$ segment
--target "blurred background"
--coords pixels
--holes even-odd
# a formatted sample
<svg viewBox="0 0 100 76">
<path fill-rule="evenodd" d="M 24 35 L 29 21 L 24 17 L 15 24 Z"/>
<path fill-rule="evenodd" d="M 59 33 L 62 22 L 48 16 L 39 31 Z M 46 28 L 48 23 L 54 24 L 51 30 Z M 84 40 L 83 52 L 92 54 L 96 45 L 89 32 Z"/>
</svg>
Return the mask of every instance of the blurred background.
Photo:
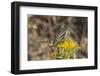
<svg viewBox="0 0 100 76">
<path fill-rule="evenodd" d="M 47 41 L 55 41 L 59 35 L 60 31 L 64 24 L 65 25 L 72 24 L 70 25 L 69 26 L 72 30 L 70 36 L 74 39 L 72 40 L 76 41 L 80 48 L 75 54 L 75 56 L 77 59 L 88 58 L 88 49 L 87 51 L 88 43 L 88 18 L 86 17 L 82 17 L 66 16 L 54 16 L 38 15 L 33 15 L 29 14 L 27 15 L 28 25 L 28 60 L 46 60 L 55 59 L 55 58 L 51 56 L 51 55 L 55 53 L 55 48 L 49 46 L 49 42 Z"/>
</svg>

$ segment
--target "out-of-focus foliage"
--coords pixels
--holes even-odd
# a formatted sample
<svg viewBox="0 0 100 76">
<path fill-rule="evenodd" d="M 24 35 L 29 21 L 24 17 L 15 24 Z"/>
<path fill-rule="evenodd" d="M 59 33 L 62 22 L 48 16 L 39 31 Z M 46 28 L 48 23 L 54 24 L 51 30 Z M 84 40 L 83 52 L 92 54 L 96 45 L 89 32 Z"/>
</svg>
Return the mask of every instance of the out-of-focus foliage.
<svg viewBox="0 0 100 76">
<path fill-rule="evenodd" d="M 28 45 L 28 60 L 42 60 L 59 59 L 72 59 L 87 58 L 88 56 L 88 52 L 87 48 L 88 44 L 87 42 L 88 42 L 87 30 L 88 32 L 87 23 L 88 25 L 87 21 L 87 17 L 79 17 L 63 16 L 52 16 L 36 15 L 28 15 Z M 50 42 L 48 41 L 55 41 L 59 35 L 60 31 L 63 26 L 64 25 L 69 25 L 69 27 L 70 27 L 72 31 L 70 33 L 69 38 L 61 40 L 61 42 L 60 40 L 56 46 L 52 46 L 52 43 L 50 47 Z"/>
</svg>

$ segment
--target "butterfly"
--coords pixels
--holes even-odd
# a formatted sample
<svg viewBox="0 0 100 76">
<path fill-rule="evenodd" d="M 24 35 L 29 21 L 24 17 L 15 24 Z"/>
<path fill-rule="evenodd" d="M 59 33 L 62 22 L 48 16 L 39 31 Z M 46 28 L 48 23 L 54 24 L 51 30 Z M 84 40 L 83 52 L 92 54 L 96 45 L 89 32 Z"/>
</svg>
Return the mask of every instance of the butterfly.
<svg viewBox="0 0 100 76">
<path fill-rule="evenodd" d="M 71 30 L 72 29 L 68 26 L 70 25 L 63 25 L 63 27 L 62 27 L 58 36 L 56 39 L 57 40 L 52 41 L 54 40 L 49 41 L 51 47 L 52 46 L 56 46 L 58 42 L 63 40 L 64 39 L 68 38 L 70 34 Z"/>
</svg>

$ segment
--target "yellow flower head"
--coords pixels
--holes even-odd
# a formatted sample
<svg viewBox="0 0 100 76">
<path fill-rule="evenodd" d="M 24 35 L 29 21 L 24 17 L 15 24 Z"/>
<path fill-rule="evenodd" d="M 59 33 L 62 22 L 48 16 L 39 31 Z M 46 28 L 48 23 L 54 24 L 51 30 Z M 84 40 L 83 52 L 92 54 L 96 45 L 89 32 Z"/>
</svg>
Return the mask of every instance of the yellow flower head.
<svg viewBox="0 0 100 76">
<path fill-rule="evenodd" d="M 78 44 L 73 40 L 71 39 L 73 38 L 67 38 L 69 39 L 65 39 L 60 42 L 57 46 L 59 48 L 69 49 L 73 49 L 78 48 Z"/>
</svg>

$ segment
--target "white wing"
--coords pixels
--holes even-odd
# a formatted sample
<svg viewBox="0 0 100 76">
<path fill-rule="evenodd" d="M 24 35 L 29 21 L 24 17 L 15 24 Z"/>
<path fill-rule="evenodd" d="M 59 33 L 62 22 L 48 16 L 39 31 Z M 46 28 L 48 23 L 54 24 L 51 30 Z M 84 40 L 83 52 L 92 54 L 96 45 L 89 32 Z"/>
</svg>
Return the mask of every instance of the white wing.
<svg viewBox="0 0 100 76">
<path fill-rule="evenodd" d="M 60 32 L 60 33 L 58 37 L 54 42 L 54 46 L 58 41 L 64 40 L 62 39 L 67 38 L 70 31 L 70 27 L 68 25 L 64 25 Z"/>
</svg>

